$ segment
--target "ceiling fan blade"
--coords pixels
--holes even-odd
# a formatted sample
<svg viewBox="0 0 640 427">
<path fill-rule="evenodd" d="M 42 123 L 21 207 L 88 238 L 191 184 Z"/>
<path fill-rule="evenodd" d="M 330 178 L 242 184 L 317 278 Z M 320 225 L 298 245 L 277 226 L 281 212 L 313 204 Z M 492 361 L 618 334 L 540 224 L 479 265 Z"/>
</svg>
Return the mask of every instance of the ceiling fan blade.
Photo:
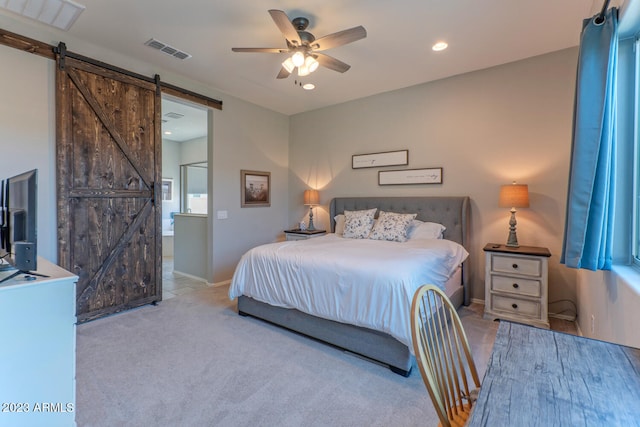
<svg viewBox="0 0 640 427">
<path fill-rule="evenodd" d="M 232 48 L 233 53 L 234 52 L 250 52 L 271 53 L 284 53 L 288 52 L 288 49 L 274 48 Z"/>
<path fill-rule="evenodd" d="M 312 49 L 315 51 L 321 51 L 340 46 L 365 38 L 367 35 L 365 28 L 363 26 L 359 26 L 353 28 L 333 33 L 315 40 L 311 45 Z"/>
<path fill-rule="evenodd" d="M 343 73 L 350 69 L 351 66 L 337 59 L 325 54 L 315 53 L 313 55 L 315 56 L 320 65 L 330 69 L 338 72 Z"/>
<path fill-rule="evenodd" d="M 291 22 L 288 16 L 283 11 L 279 10 L 272 9 L 268 11 L 272 18 L 275 23 L 285 38 L 289 43 L 296 46 L 300 46 L 302 43 L 297 31 Z"/>
<path fill-rule="evenodd" d="M 277 79 L 282 79 L 287 78 L 290 74 L 289 70 L 288 72 L 283 66 L 277 76 Z"/>
</svg>

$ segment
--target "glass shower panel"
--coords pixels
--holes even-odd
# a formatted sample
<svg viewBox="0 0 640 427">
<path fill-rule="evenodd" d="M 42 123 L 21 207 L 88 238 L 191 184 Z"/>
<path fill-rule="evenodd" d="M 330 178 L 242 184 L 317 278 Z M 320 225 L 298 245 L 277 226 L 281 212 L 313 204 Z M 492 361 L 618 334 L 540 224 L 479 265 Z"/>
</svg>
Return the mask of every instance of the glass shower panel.
<svg viewBox="0 0 640 427">
<path fill-rule="evenodd" d="M 204 214 L 208 214 L 208 201 L 207 197 L 208 191 L 208 175 L 207 162 L 194 164 L 181 165 L 182 185 L 182 193 L 183 197 L 182 202 L 182 213 Z"/>
</svg>

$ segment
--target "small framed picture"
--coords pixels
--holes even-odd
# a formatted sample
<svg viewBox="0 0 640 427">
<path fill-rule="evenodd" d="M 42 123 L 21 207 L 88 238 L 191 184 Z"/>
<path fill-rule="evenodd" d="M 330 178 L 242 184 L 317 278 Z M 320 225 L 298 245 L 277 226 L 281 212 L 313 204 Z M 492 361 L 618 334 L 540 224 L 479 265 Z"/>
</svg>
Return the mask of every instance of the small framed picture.
<svg viewBox="0 0 640 427">
<path fill-rule="evenodd" d="M 241 207 L 270 207 L 270 172 L 265 172 L 246 170 L 241 170 Z"/>
<path fill-rule="evenodd" d="M 173 201 L 173 188 L 174 180 L 171 178 L 163 178 L 161 187 L 162 201 L 167 201 L 169 202 Z"/>
<path fill-rule="evenodd" d="M 393 166 L 408 165 L 409 159 L 408 160 L 409 150 L 400 150 L 385 152 L 354 155 L 352 157 L 352 169 L 369 168 L 387 166 Z"/>
<path fill-rule="evenodd" d="M 442 167 L 436 168 L 410 169 L 399 170 L 383 171 L 378 171 L 378 185 L 389 185 L 434 184 L 442 184 Z"/>
</svg>

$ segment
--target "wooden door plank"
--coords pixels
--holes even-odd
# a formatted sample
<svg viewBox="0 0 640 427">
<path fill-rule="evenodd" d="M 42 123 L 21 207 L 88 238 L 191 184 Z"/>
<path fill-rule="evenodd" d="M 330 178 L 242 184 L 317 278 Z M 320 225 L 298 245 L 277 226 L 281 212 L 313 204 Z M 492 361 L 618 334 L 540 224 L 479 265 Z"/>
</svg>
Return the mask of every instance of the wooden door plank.
<svg viewBox="0 0 640 427">
<path fill-rule="evenodd" d="M 122 128 L 122 126 L 118 127 L 108 116 L 101 106 L 82 81 L 76 72 L 68 68 L 68 75 L 82 94 L 85 100 L 91 107 L 119 148 L 124 154 L 127 159 L 143 181 L 146 188 L 151 190 L 151 182 L 145 170 L 141 164 L 137 162 L 137 159 L 133 152 L 120 134 L 117 129 Z"/>
<path fill-rule="evenodd" d="M 152 206 L 149 200 L 135 218 L 133 222 L 125 231 L 114 247 L 107 255 L 95 273 L 90 279 L 88 284 L 82 291 L 77 300 L 80 306 L 84 306 L 87 302 L 98 289 L 98 287 L 102 282 L 108 270 L 112 268 L 115 260 L 117 256 L 122 254 L 124 248 L 131 240 L 135 232 L 138 232 L 142 224 L 151 213 Z M 140 260 L 132 260 L 133 264 Z"/>
</svg>

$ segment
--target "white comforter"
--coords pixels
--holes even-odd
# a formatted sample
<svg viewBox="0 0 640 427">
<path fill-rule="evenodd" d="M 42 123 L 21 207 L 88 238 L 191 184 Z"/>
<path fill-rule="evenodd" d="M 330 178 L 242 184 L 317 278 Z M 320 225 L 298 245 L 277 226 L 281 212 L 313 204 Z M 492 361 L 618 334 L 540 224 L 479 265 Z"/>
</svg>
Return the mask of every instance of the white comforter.
<svg viewBox="0 0 640 427">
<path fill-rule="evenodd" d="M 233 277 L 229 292 L 230 299 L 244 294 L 256 300 L 280 307 L 293 308 L 312 315 L 381 331 L 389 334 L 412 349 L 410 326 L 410 310 L 413 294 L 423 284 L 433 284 L 443 288 L 446 281 L 469 254 L 461 245 L 447 240 L 410 240 L 403 243 L 363 239 L 346 239 L 333 234 L 306 240 L 288 241 L 263 245 L 250 250 L 241 258 Z"/>
</svg>

